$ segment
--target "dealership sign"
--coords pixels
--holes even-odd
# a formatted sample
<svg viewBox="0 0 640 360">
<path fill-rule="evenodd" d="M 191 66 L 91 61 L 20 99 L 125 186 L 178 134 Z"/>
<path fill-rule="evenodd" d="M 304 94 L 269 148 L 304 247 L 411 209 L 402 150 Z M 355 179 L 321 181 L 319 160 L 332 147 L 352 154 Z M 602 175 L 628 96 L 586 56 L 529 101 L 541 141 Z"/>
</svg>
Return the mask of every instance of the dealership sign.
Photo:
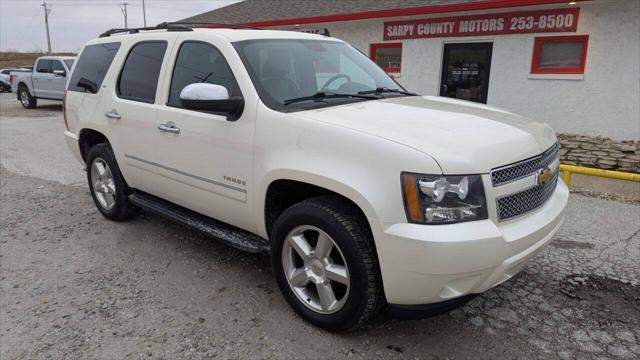
<svg viewBox="0 0 640 360">
<path fill-rule="evenodd" d="M 384 22 L 384 40 L 394 40 L 441 37 L 456 37 L 529 33 L 560 32 L 576 32 L 580 8 L 568 8 L 566 9 L 554 9 L 465 16 L 388 22 Z"/>
</svg>

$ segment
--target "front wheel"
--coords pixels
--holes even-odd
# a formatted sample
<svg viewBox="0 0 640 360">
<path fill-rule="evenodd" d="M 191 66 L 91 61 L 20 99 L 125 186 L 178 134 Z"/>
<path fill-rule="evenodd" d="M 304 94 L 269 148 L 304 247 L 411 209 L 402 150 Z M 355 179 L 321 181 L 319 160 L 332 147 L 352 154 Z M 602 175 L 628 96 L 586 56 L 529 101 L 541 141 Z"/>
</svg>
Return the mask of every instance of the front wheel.
<svg viewBox="0 0 640 360">
<path fill-rule="evenodd" d="M 287 301 L 298 314 L 315 325 L 331 331 L 341 331 L 357 329 L 363 326 L 378 313 L 384 303 L 384 298 L 379 268 L 372 236 L 366 220 L 353 205 L 342 199 L 334 197 L 317 197 L 299 203 L 286 210 L 277 220 L 272 231 L 271 250 L 272 267 L 279 287 Z"/>
<path fill-rule="evenodd" d="M 37 103 L 37 99 L 31 96 L 30 92 L 26 86 L 21 86 L 18 91 L 18 97 L 23 107 L 27 109 L 32 109 L 36 107 Z"/>
</svg>

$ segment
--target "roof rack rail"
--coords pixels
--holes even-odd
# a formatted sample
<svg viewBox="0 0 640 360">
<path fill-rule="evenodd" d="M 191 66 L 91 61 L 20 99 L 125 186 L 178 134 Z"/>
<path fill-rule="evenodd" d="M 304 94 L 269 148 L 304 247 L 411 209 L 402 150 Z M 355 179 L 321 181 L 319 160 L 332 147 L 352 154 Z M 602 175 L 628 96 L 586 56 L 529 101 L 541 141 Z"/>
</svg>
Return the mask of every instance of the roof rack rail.
<svg viewBox="0 0 640 360">
<path fill-rule="evenodd" d="M 183 24 L 171 23 L 164 22 L 152 27 L 128 28 L 113 28 L 99 35 L 100 38 L 104 37 L 108 37 L 114 34 L 123 33 L 135 34 L 141 31 L 161 30 L 172 31 L 194 31 L 191 27 Z"/>
<path fill-rule="evenodd" d="M 172 22 L 168 24 L 176 25 L 199 26 L 212 26 L 224 28 L 239 29 L 246 29 L 261 30 L 265 30 L 262 28 L 256 27 L 240 24 L 217 23 L 211 22 L 185 22 L 179 21 L 177 22 Z"/>
</svg>

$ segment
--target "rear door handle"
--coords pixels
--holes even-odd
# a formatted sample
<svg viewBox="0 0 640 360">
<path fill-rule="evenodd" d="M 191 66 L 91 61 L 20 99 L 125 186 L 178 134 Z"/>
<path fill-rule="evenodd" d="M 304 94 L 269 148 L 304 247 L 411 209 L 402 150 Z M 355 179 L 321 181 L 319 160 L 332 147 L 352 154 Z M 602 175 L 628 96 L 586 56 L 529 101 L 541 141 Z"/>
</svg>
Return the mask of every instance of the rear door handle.
<svg viewBox="0 0 640 360">
<path fill-rule="evenodd" d="M 104 114 L 107 118 L 119 120 L 121 119 L 121 115 L 114 109 L 114 110 L 109 111 Z"/>
<path fill-rule="evenodd" d="M 180 128 L 176 127 L 174 122 L 170 121 L 164 124 L 160 124 L 158 127 L 158 129 L 164 132 L 172 133 L 176 134 L 180 133 Z"/>
</svg>

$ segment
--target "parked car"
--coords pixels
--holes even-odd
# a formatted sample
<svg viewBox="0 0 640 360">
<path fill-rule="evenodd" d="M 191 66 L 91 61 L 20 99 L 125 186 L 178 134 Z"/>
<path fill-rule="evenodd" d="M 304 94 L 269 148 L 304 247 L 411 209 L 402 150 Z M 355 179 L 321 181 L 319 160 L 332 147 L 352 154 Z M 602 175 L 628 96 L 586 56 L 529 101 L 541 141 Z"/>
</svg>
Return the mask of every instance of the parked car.
<svg viewBox="0 0 640 360">
<path fill-rule="evenodd" d="M 28 71 L 28 70 L 21 68 L 8 68 L 6 69 L 0 69 L 0 92 L 11 92 L 11 82 L 10 73 L 13 72 L 21 72 Z"/>
<path fill-rule="evenodd" d="M 11 85 L 12 91 L 17 94 L 17 98 L 21 103 L 24 108 L 31 109 L 37 107 L 37 99 L 62 100 L 64 95 L 67 78 L 75 58 L 66 56 L 45 56 L 37 59 L 35 66 L 31 72 L 12 72 Z"/>
<path fill-rule="evenodd" d="M 270 253 L 273 272 L 283 296 L 301 317 L 322 328 L 339 331 L 362 327 L 384 307 L 397 316 L 420 316 L 453 307 L 505 281 L 523 269 L 527 261 L 549 243 L 563 222 L 569 191 L 558 178 L 558 143 L 550 126 L 497 108 L 448 98 L 416 95 L 405 90 L 365 55 L 343 41 L 322 35 L 266 30 L 200 29 L 165 25 L 169 31 L 135 29 L 120 35 L 114 29 L 85 44 L 69 81 L 64 108 L 65 133 L 69 149 L 86 168 L 90 191 L 98 211 L 115 222 L 131 219 L 141 207 L 212 236 L 241 250 Z"/>
</svg>

